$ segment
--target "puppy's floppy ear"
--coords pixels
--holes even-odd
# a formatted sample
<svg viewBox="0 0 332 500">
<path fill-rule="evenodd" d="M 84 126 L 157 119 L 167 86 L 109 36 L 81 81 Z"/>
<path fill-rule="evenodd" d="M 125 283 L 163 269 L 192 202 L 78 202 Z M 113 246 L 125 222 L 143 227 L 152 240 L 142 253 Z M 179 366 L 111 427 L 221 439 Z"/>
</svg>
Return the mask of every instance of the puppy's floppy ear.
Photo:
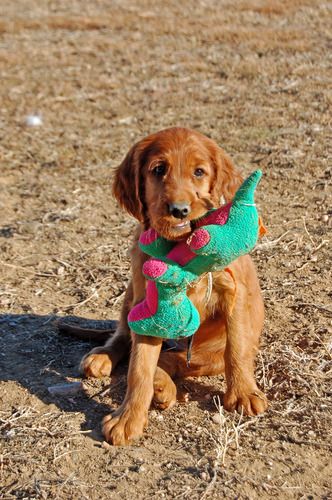
<svg viewBox="0 0 332 500">
<path fill-rule="evenodd" d="M 130 150 L 120 165 L 116 168 L 115 177 L 113 183 L 113 194 L 119 203 L 121 207 L 125 209 L 128 213 L 136 218 L 139 222 L 144 222 L 144 215 L 145 211 L 144 202 L 144 179 L 142 171 L 142 154 L 143 150 L 140 143 L 136 143 Z"/>
<path fill-rule="evenodd" d="M 215 172 L 215 177 L 213 186 L 211 192 L 212 199 L 216 206 L 219 206 L 221 197 L 224 197 L 225 201 L 230 202 L 243 181 L 243 179 L 241 175 L 234 166 L 232 161 L 222 148 L 221 148 L 213 144 L 214 148 L 210 149 L 210 153 Z"/>
</svg>

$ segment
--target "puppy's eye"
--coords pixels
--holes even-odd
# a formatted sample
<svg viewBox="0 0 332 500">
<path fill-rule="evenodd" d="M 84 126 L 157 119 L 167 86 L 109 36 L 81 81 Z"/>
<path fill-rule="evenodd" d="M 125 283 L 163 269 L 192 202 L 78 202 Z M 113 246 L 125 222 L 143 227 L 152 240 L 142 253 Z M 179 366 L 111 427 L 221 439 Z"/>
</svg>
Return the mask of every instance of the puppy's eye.
<svg viewBox="0 0 332 500">
<path fill-rule="evenodd" d="M 199 178 L 203 177 L 205 173 L 203 169 L 198 167 L 199 168 L 196 168 L 194 172 L 194 176 L 197 178 Z"/>
<path fill-rule="evenodd" d="M 166 172 L 166 164 L 164 163 L 158 163 L 157 166 L 156 164 L 152 170 L 153 174 L 158 177 L 164 176 Z"/>
</svg>

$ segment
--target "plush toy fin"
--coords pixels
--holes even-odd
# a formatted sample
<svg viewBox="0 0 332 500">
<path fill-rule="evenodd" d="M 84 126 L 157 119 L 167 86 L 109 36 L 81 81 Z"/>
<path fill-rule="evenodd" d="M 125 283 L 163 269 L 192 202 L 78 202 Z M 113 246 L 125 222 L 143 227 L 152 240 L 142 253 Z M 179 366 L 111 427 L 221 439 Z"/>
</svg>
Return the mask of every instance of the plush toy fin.
<svg viewBox="0 0 332 500">
<path fill-rule="evenodd" d="M 259 237 L 261 237 L 268 233 L 268 231 L 263 222 L 262 218 L 260 216 L 258 220 L 259 224 Z"/>
</svg>

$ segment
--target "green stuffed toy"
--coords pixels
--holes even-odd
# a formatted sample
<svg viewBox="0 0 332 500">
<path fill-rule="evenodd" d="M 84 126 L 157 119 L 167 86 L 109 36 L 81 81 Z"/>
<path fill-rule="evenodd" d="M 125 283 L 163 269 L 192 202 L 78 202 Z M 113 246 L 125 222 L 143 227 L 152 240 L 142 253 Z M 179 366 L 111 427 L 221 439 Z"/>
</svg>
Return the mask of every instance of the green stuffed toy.
<svg viewBox="0 0 332 500">
<path fill-rule="evenodd" d="M 128 316 L 128 324 L 135 333 L 150 336 L 161 337 L 167 339 L 175 339 L 192 336 L 199 327 L 200 323 L 199 313 L 186 294 L 187 287 L 204 273 L 223 269 L 237 258 L 250 252 L 254 247 L 257 241 L 259 233 L 259 218 L 254 199 L 254 193 L 262 174 L 258 169 L 246 179 L 236 193 L 231 203 L 210 211 L 202 218 L 195 222 L 196 229 L 189 238 L 178 243 L 166 240 L 160 237 L 154 229 L 150 229 L 141 234 L 139 243 L 141 250 L 152 257 L 143 264 L 143 274 L 148 280 L 145 299 L 131 310 Z"/>
</svg>

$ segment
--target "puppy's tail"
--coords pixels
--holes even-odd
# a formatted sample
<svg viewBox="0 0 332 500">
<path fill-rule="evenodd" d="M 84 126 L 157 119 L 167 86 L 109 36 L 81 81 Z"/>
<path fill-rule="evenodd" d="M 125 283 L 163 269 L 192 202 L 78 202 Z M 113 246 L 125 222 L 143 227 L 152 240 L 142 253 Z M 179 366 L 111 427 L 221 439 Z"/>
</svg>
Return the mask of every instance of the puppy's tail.
<svg viewBox="0 0 332 500">
<path fill-rule="evenodd" d="M 100 329 L 84 328 L 68 323 L 64 320 L 57 320 L 56 325 L 60 334 L 76 338 L 81 340 L 93 342 L 101 345 L 104 344 L 115 331 L 117 326 L 117 321 L 111 321 L 111 327 L 107 329 Z"/>
</svg>

